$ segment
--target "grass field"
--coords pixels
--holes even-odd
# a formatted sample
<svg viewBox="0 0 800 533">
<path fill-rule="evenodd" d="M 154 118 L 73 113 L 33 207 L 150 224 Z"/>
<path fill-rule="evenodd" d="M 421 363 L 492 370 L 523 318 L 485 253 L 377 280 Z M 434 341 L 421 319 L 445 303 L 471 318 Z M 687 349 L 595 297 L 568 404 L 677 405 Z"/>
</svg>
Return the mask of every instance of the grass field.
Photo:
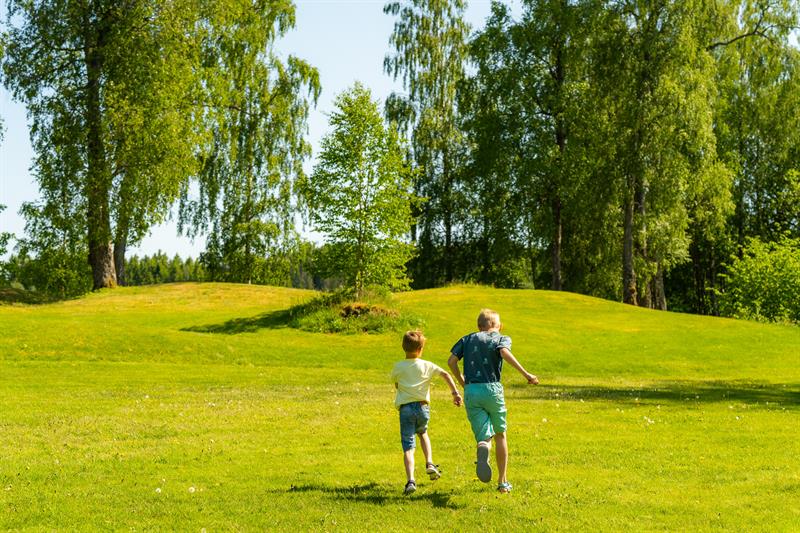
<svg viewBox="0 0 800 533">
<path fill-rule="evenodd" d="M 432 397 L 431 440 L 444 477 L 430 483 L 419 473 L 420 490 L 406 498 L 397 420 L 388 373 L 401 354 L 399 335 L 340 335 L 308 333 L 285 327 L 276 312 L 308 299 L 313 293 L 287 289 L 215 284 L 183 284 L 144 288 L 124 288 L 54 305 L 0 305 L 0 529 L 65 530 L 408 530 L 604 530 L 725 530 L 798 531 L 800 520 L 800 328 L 650 311 L 581 296 L 540 291 L 513 291 L 464 286 L 399 294 L 397 304 L 423 318 L 429 341 L 423 356 L 444 366 L 451 345 L 472 329 L 480 307 L 499 310 L 516 355 L 543 383 L 531 388 L 510 367 L 504 371 L 509 417 L 511 495 L 501 495 L 474 477 L 474 444 L 463 410 L 450 405 L 448 388 L 437 382 Z"/>
</svg>

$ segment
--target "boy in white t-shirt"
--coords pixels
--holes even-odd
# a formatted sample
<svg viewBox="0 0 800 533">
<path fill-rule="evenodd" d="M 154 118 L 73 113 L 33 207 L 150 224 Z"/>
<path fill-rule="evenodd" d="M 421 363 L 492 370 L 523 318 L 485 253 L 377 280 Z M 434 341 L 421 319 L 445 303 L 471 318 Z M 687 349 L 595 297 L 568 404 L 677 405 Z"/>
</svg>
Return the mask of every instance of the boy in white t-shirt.
<svg viewBox="0 0 800 533">
<path fill-rule="evenodd" d="M 461 406 L 462 399 L 453 379 L 449 373 L 433 363 L 420 358 L 426 340 L 422 331 L 406 331 L 402 343 L 406 356 L 405 360 L 397 362 L 394 366 L 391 376 L 397 390 L 394 406 L 399 410 L 401 441 L 404 453 L 404 462 L 407 478 L 407 482 L 404 491 L 408 495 L 416 490 L 414 471 L 415 433 L 419 436 L 420 444 L 426 459 L 426 472 L 433 481 L 441 476 L 438 466 L 433 463 L 431 444 L 427 432 L 427 426 L 430 419 L 430 382 L 437 374 L 443 378 L 451 390 L 454 405 Z"/>
</svg>

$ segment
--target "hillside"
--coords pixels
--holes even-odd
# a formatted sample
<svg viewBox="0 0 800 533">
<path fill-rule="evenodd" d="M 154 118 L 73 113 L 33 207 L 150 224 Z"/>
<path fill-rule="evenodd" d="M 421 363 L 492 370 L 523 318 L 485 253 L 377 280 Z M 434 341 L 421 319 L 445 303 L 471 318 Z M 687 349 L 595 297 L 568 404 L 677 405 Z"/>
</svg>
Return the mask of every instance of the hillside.
<svg viewBox="0 0 800 533">
<path fill-rule="evenodd" d="M 651 311 L 572 294 L 459 286 L 397 295 L 398 305 L 423 317 L 429 341 L 423 356 L 443 366 L 452 342 L 473 329 L 478 309 L 489 306 L 500 312 L 516 356 L 543 381 L 539 387 L 526 387 L 511 368 L 504 372 L 510 424 L 512 496 L 500 502 L 492 489 L 474 480 L 471 437 L 462 411 L 447 404 L 449 393 L 436 383 L 430 437 L 446 477 L 425 485 L 410 499 L 402 497 L 402 463 L 388 371 L 401 354 L 398 334 L 366 335 L 315 334 L 288 328 L 277 312 L 312 297 L 308 291 L 228 284 L 180 284 L 113 290 L 51 305 L 0 305 L 0 489 L 0 528 L 312 529 L 406 529 L 421 512 L 428 528 L 462 529 L 481 520 L 486 505 L 505 509 L 492 520 L 496 528 L 688 529 L 739 528 L 746 522 L 768 530 L 800 527 L 800 449 L 796 437 L 800 390 L 800 328 Z"/>
</svg>

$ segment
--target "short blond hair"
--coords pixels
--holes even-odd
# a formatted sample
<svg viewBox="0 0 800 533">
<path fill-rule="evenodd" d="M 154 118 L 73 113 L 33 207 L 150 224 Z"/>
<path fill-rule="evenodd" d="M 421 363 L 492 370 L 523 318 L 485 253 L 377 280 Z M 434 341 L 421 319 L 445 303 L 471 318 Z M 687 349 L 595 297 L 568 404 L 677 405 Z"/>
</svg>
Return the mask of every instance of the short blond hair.
<svg viewBox="0 0 800 533">
<path fill-rule="evenodd" d="M 426 339 L 423 333 L 419 330 L 410 330 L 405 333 L 403 339 L 402 344 L 403 350 L 407 353 L 412 353 L 420 351 L 425 346 Z"/>
<path fill-rule="evenodd" d="M 493 328 L 500 327 L 501 323 L 499 314 L 497 312 L 487 308 L 483 308 L 480 312 L 478 316 L 477 323 L 479 330 L 484 331 L 488 330 Z"/>
</svg>

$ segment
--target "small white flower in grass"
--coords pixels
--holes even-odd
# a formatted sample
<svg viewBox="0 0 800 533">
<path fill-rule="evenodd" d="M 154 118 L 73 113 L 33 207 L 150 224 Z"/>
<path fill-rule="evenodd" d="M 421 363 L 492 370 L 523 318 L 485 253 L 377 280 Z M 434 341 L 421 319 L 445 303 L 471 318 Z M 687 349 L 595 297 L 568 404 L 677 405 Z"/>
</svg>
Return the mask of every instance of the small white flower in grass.
<svg viewBox="0 0 800 533">
<path fill-rule="evenodd" d="M 194 493 L 196 492 L 196 488 L 194 486 L 190 486 L 188 489 L 189 494 L 190 493 Z"/>
<path fill-rule="evenodd" d="M 735 407 L 732 405 L 727 406 L 730 408 L 728 409 L 732 409 Z"/>
<path fill-rule="evenodd" d="M 548 422 L 547 418 L 543 418 L 542 421 L 543 423 L 547 423 Z"/>
<path fill-rule="evenodd" d="M 740 416 L 736 416 L 736 420 L 740 420 Z"/>
<path fill-rule="evenodd" d="M 155 490 L 155 493 L 160 494 L 162 491 L 163 490 L 159 487 L 158 486 Z"/>
</svg>

